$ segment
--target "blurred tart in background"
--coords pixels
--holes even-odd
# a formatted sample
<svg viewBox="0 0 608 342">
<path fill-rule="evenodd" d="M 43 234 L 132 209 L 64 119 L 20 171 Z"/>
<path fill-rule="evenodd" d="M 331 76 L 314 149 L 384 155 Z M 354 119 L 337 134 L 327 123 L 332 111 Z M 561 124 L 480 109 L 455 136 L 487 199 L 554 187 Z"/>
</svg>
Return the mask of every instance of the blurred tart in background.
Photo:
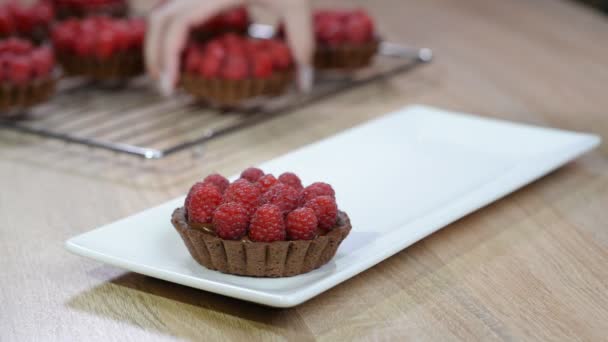
<svg viewBox="0 0 608 342">
<path fill-rule="evenodd" d="M 107 17 L 92 17 L 84 19 L 69 19 L 55 26 L 52 35 L 58 60 L 67 76 L 82 76 L 97 80 L 125 80 L 143 74 L 144 70 L 143 55 L 143 45 L 146 27 L 146 23 L 141 19 L 118 19 Z"/>
<path fill-rule="evenodd" d="M 49 46 L 36 47 L 26 40 L 15 38 L 10 38 L 0 41 L 0 116 L 4 117 L 19 114 L 24 110 L 47 101 L 55 91 L 55 79 L 53 73 L 55 65 L 54 54 Z"/>
</svg>

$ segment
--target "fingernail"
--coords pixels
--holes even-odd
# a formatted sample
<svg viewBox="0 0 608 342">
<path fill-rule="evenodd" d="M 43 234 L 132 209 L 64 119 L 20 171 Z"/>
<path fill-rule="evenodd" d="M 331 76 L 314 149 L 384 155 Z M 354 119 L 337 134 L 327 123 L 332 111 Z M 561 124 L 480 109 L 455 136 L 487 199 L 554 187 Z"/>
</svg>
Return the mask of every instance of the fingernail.
<svg viewBox="0 0 608 342">
<path fill-rule="evenodd" d="M 299 88 L 302 92 L 306 93 L 311 92 L 314 81 L 314 70 L 311 66 L 307 65 L 303 65 L 298 67 L 298 84 Z"/>
<path fill-rule="evenodd" d="M 161 74 L 160 81 L 160 90 L 162 95 L 167 96 L 171 96 L 173 92 L 173 81 L 169 74 L 165 72 Z"/>
</svg>

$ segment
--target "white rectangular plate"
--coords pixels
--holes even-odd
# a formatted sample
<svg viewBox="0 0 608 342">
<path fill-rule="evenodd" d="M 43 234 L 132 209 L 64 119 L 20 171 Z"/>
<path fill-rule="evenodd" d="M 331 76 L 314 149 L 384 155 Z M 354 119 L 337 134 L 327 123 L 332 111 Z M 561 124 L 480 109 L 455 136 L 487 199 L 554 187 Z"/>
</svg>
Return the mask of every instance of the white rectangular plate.
<svg viewBox="0 0 608 342">
<path fill-rule="evenodd" d="M 310 273 L 289 278 L 267 279 L 228 275 L 205 269 L 192 259 L 181 239 L 170 223 L 171 212 L 184 202 L 182 197 L 68 240 L 65 246 L 72 252 L 139 273 L 196 288 L 275 307 L 289 307 L 297 305 L 354 276 L 456 220 L 548 173 L 598 145 L 601 139 L 593 135 L 529 126 L 449 112 L 421 105 L 406 108 L 265 163 L 259 167 L 276 175 L 286 171 L 293 171 L 300 175 L 305 184 L 323 180 L 335 186 L 339 207 L 350 215 L 353 229 L 330 263 Z"/>
</svg>

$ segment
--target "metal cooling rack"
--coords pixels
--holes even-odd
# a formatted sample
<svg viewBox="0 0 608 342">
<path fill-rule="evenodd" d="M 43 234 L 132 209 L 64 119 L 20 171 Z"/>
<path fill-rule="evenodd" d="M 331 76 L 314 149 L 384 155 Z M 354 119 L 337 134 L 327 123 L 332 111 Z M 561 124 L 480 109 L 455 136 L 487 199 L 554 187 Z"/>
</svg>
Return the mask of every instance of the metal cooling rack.
<svg viewBox="0 0 608 342">
<path fill-rule="evenodd" d="M 408 47 L 383 41 L 373 65 L 363 70 L 347 75 L 339 73 L 318 73 L 312 92 L 304 95 L 292 90 L 279 98 L 254 100 L 234 110 L 219 110 L 196 103 L 189 95 L 181 94 L 169 99 L 160 97 L 145 78 L 136 80 L 125 86 L 110 88 L 78 80 L 61 80 L 57 95 L 48 103 L 35 109 L 24 118 L 17 120 L 0 120 L 0 127 L 11 130 L 107 150 L 148 159 L 160 159 L 289 111 L 324 99 L 341 92 L 410 70 L 433 59 L 431 50 Z"/>
</svg>

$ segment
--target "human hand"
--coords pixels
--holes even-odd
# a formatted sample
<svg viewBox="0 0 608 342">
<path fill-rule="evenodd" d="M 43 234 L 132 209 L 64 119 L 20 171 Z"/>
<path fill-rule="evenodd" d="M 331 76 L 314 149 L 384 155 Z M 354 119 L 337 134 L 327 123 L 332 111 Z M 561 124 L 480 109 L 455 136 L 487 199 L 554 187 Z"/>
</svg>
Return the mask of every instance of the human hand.
<svg viewBox="0 0 608 342">
<path fill-rule="evenodd" d="M 163 94 L 170 95 L 173 91 L 178 78 L 180 66 L 180 53 L 185 46 L 190 28 L 195 25 L 201 23 L 225 9 L 244 4 L 259 4 L 277 13 L 282 19 L 285 25 L 286 36 L 298 68 L 298 83 L 301 90 L 308 91 L 312 85 L 313 71 L 311 64 L 314 47 L 314 41 L 310 6 L 308 0 L 215 0 L 211 1 L 189 0 L 174 0 L 164 4 L 151 14 L 146 37 L 145 50 L 146 65 L 150 75 L 159 82 L 160 88 Z"/>
</svg>

